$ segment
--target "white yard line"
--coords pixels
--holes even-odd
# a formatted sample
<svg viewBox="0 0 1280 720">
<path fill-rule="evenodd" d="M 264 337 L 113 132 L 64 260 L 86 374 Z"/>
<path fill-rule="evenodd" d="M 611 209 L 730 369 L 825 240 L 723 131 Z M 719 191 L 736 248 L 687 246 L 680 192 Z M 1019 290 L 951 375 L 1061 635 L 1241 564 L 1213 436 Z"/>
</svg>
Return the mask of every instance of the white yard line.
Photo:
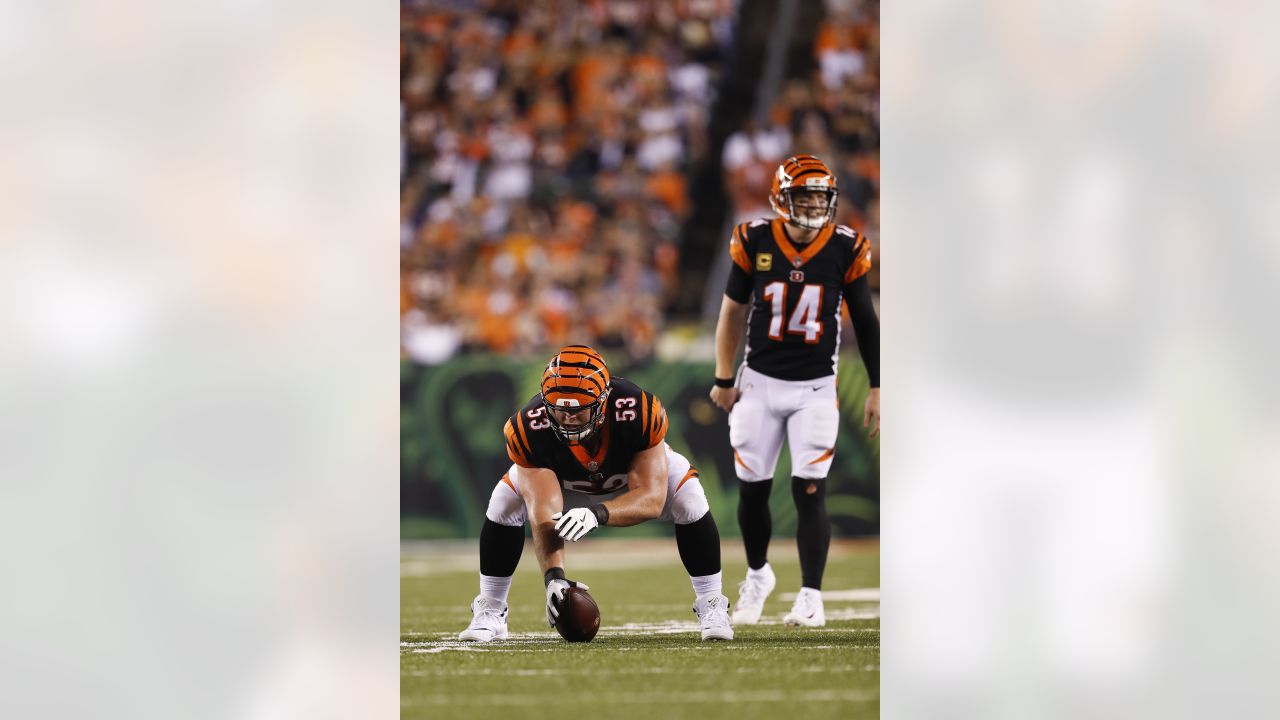
<svg viewBox="0 0 1280 720">
<path fill-rule="evenodd" d="M 838 590 L 822 590 L 822 597 L 825 602 L 841 601 L 858 602 L 880 602 L 880 588 L 864 588 L 860 589 Z M 781 593 L 778 599 L 784 601 L 795 601 L 797 593 Z"/>
<path fill-rule="evenodd" d="M 666 621 L 627 623 L 616 625 L 606 625 L 601 627 L 600 632 L 608 634 L 640 635 L 654 634 L 663 635 L 698 631 L 700 625 L 695 621 L 670 620 Z M 834 608 L 826 610 L 825 614 L 828 621 L 871 620 L 880 618 L 879 608 L 863 608 Z M 765 626 L 782 626 L 786 611 L 763 616 L 757 624 Z M 550 631 L 536 633 L 522 633 L 512 634 L 510 638 L 530 639 L 542 637 L 555 638 L 557 634 Z M 466 619 L 470 614 L 463 612 L 457 612 L 450 615 Z M 456 637 L 454 633 L 423 633 L 448 637 Z M 832 630 L 845 630 L 858 628 L 826 628 Z M 415 634 L 410 630 L 401 634 Z"/>
<path fill-rule="evenodd" d="M 728 690 L 718 691 L 610 692 L 607 697 L 611 704 L 698 704 L 702 703 L 727 704 L 776 702 L 792 703 L 801 702 L 837 702 L 848 703 L 877 701 L 879 697 L 876 691 L 832 690 L 791 691 L 787 690 Z M 402 700 L 402 707 L 419 706 L 535 706 L 547 703 L 547 696 L 526 694 L 452 695 L 433 694 L 428 696 Z"/>
<path fill-rule="evenodd" d="M 438 640 L 404 641 L 400 643 L 401 652 L 409 654 L 437 654 L 450 651 L 467 652 L 520 653 L 527 652 L 551 652 L 561 644 L 559 636 L 553 632 L 512 633 L 508 638 L 485 643 L 459 641 L 451 634 L 443 634 Z M 687 635 L 691 641 L 697 637 L 699 628 L 696 623 L 672 621 L 665 623 L 629 623 L 624 625 L 602 627 L 601 635 L 636 637 L 660 635 Z M 797 645 L 786 643 L 763 645 L 755 643 L 735 645 L 731 642 L 694 645 L 686 647 L 663 648 L 663 651 L 700 651 L 714 648 L 727 649 L 758 649 L 763 648 L 795 650 L 822 650 L 878 647 L 874 644 L 838 645 Z M 795 631 L 810 634 L 845 631 L 850 628 L 803 628 Z M 621 646 L 610 649 L 621 651 L 651 648 Z"/>
<path fill-rule="evenodd" d="M 404 673 L 413 677 L 512 676 L 523 677 L 556 676 L 572 676 L 579 675 L 593 677 L 616 675 L 710 675 L 721 676 L 728 672 L 739 674 L 777 674 L 776 667 L 741 667 L 730 670 L 722 668 L 671 668 L 659 667 L 622 669 L 590 668 L 576 668 L 567 666 L 554 668 L 497 669 L 493 668 L 459 668 L 441 667 Z M 824 673 L 839 673 L 863 671 L 878 671 L 878 666 L 841 664 L 816 667 L 810 666 L 795 668 L 791 671 L 807 674 Z"/>
</svg>

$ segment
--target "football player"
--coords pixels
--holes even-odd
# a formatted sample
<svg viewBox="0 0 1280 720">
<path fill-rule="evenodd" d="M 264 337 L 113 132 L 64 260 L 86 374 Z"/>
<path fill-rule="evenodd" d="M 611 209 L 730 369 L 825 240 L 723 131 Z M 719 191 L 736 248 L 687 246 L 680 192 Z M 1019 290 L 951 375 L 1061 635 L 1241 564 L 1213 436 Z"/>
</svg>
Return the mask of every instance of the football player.
<svg viewBox="0 0 1280 720">
<path fill-rule="evenodd" d="M 534 549 L 544 576 L 547 621 L 553 626 L 566 590 L 575 583 L 565 576 L 565 541 L 575 542 L 600 526 L 626 527 L 659 518 L 674 523 L 677 547 L 695 592 L 694 610 L 700 620 L 702 640 L 732 640 L 727 598 L 722 594 L 719 534 L 695 467 L 664 442 L 668 424 L 667 414 L 658 398 L 621 377 L 612 377 L 600 353 L 584 345 L 569 345 L 554 355 L 543 374 L 539 392 L 505 424 L 506 450 L 514 464 L 493 489 L 480 537 L 480 594 L 472 603 L 473 621 L 458 637 L 463 640 L 486 641 L 507 636 L 508 591 L 524 546 L 524 522 L 531 521 Z"/>
<path fill-rule="evenodd" d="M 756 624 L 776 580 L 766 556 L 772 530 L 769 503 L 773 474 L 784 437 L 789 443 L 792 473 L 791 491 L 798 513 L 797 541 L 803 585 L 784 622 L 788 625 L 816 627 L 826 624 L 820 589 L 830 541 L 830 525 L 825 506 L 825 480 L 832 463 L 839 422 L 835 374 L 839 343 L 841 298 L 848 305 L 860 354 L 869 375 L 870 389 L 862 418 L 872 437 L 880 430 L 879 325 L 866 276 L 871 266 L 871 243 L 849 227 L 834 224 L 838 194 L 836 177 L 822 161 L 811 155 L 797 155 L 781 163 L 774 177 L 770 202 L 777 216 L 735 226 L 730 243 L 732 265 L 716 329 L 716 368 L 711 400 L 729 414 L 730 437 L 740 492 L 738 515 L 749 567 L 732 617 L 735 624 Z M 733 365 L 746 325 L 745 361 L 734 376 Z"/>
</svg>

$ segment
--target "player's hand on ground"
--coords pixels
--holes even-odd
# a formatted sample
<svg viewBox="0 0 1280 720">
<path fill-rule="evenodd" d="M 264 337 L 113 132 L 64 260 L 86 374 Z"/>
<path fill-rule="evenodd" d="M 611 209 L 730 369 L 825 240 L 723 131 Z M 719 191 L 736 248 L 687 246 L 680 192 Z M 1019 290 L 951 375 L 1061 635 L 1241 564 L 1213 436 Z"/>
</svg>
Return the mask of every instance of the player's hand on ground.
<svg viewBox="0 0 1280 720">
<path fill-rule="evenodd" d="M 880 427 L 880 388 L 870 388 L 864 408 L 863 428 L 871 427 L 869 437 L 877 437 Z"/>
<path fill-rule="evenodd" d="M 715 405 L 726 412 L 730 411 L 739 398 L 740 393 L 737 387 L 727 387 L 713 386 L 710 392 L 710 398 Z"/>
<path fill-rule="evenodd" d="M 575 508 L 566 512 L 553 514 L 551 518 L 556 521 L 555 528 L 564 540 L 573 542 L 579 540 L 600 525 L 593 511 L 585 508 Z"/>
<path fill-rule="evenodd" d="M 563 602 L 566 591 L 571 587 L 576 587 L 586 590 L 590 589 L 586 584 L 564 579 L 553 579 L 546 585 L 546 616 L 549 626 L 554 627 L 559 614 L 559 604 Z"/>
</svg>

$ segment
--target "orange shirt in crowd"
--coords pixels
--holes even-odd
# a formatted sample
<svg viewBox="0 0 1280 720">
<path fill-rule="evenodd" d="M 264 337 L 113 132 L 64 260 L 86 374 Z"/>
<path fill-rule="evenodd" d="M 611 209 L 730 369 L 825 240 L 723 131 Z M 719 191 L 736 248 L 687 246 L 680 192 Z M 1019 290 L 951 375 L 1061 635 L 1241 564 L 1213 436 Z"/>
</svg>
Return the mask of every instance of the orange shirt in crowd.
<svg viewBox="0 0 1280 720">
<path fill-rule="evenodd" d="M 687 183 L 685 176 L 679 172 L 672 170 L 663 172 L 655 172 L 648 177 L 645 184 L 647 194 L 663 203 L 675 214 L 679 217 L 683 217 L 688 208 Z"/>
</svg>

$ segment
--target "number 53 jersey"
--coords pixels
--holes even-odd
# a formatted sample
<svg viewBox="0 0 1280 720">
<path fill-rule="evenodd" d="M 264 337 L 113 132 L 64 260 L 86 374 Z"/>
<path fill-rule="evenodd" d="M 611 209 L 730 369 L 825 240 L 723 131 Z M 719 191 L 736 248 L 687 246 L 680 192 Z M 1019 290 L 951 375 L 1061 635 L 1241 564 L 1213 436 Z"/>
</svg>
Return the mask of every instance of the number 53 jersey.
<svg viewBox="0 0 1280 720">
<path fill-rule="evenodd" d="M 628 472 L 635 455 L 663 442 L 668 428 L 667 414 L 657 397 L 624 378 L 613 377 L 602 426 L 596 432 L 600 441 L 594 453 L 581 445 L 570 445 L 560 440 L 552 430 L 540 394 L 534 395 L 505 425 L 506 450 L 512 461 L 521 467 L 550 469 L 557 475 L 563 489 L 589 494 L 608 494 L 626 487 Z"/>
<path fill-rule="evenodd" d="M 729 250 L 733 262 L 725 295 L 737 302 L 750 303 L 745 364 L 764 375 L 785 380 L 809 380 L 834 374 L 839 345 L 841 301 L 847 288 L 871 269 L 871 243 L 847 226 L 828 224 L 806 245 L 794 245 L 785 233 L 783 219 L 761 219 L 734 227 Z"/>
</svg>

